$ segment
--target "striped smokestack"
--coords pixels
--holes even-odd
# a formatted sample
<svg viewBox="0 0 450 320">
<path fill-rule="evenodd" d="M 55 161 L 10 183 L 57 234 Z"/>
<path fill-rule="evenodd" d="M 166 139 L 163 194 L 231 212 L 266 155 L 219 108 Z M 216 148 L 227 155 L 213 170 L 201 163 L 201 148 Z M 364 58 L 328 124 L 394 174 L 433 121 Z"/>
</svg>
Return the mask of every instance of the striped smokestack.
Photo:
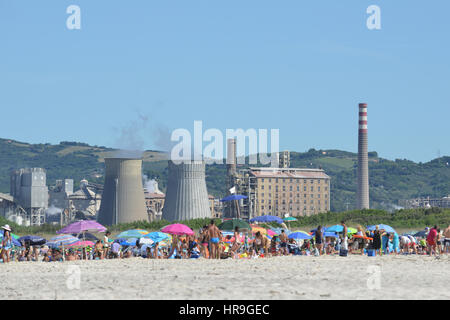
<svg viewBox="0 0 450 320">
<path fill-rule="evenodd" d="M 367 103 L 359 103 L 359 123 L 358 146 L 358 179 L 357 202 L 357 209 L 369 209 L 369 185 L 368 162 L 368 148 L 367 125 Z"/>
</svg>

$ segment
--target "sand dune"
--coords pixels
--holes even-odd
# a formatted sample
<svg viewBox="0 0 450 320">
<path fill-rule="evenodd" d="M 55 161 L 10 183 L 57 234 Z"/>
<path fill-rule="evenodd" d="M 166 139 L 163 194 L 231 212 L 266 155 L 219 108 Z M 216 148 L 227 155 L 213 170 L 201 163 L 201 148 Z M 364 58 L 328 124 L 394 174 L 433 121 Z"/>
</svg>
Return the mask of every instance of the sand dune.
<svg viewBox="0 0 450 320">
<path fill-rule="evenodd" d="M 358 256 L 343 257 L 335 256 L 310 257 L 302 256 L 293 256 L 246 260 L 153 260 L 138 258 L 119 260 L 61 262 L 46 263 L 42 262 L 16 262 L 8 264 L 0 264 L 2 275 L 2 285 L 6 290 L 0 290 L 0 299 L 206 299 L 450 299 L 450 256 L 442 256 L 439 260 L 433 257 L 409 255 L 405 256 L 362 257 Z"/>
</svg>

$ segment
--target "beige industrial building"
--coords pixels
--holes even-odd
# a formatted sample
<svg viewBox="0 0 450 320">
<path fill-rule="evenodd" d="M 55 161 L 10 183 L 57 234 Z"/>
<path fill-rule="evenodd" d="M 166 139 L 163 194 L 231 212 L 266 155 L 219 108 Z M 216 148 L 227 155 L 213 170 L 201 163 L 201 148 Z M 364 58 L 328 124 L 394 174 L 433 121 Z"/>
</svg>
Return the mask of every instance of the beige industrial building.
<svg viewBox="0 0 450 320">
<path fill-rule="evenodd" d="M 270 215 L 276 215 L 281 217 L 288 213 L 291 216 L 307 216 L 330 211 L 330 177 L 321 169 L 285 168 L 251 168 L 248 172 L 249 184 L 248 182 L 249 193 L 254 201 L 254 206 L 251 216 Z"/>
</svg>

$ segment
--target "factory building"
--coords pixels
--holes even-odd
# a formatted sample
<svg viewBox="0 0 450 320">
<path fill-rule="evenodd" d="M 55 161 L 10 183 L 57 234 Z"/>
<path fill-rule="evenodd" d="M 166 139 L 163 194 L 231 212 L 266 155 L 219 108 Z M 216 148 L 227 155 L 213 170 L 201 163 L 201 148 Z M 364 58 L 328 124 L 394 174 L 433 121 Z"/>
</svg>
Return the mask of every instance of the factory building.
<svg viewBox="0 0 450 320">
<path fill-rule="evenodd" d="M 13 198 L 15 203 L 21 206 L 26 212 L 26 219 L 29 223 L 30 226 L 45 224 L 45 211 L 48 207 L 48 198 L 49 200 L 48 188 L 46 184 L 46 171 L 42 168 L 26 168 L 12 171 L 11 175 L 10 194 Z"/>
<path fill-rule="evenodd" d="M 24 225 L 29 226 L 29 220 L 27 220 L 27 212 L 18 204 L 14 200 L 12 196 L 8 194 L 0 193 L 0 216 L 5 217 L 5 218 L 18 224 L 19 225 Z"/>
<path fill-rule="evenodd" d="M 54 186 L 50 188 L 49 197 L 49 202 L 50 206 L 47 212 L 47 219 L 52 222 L 57 222 L 63 225 L 67 224 L 74 220 L 81 219 L 95 219 L 100 208 L 101 200 L 102 186 L 90 183 L 84 179 L 80 181 L 80 189 L 74 192 L 74 186 L 73 179 L 66 179 L 62 180 L 57 180 Z"/>
<path fill-rule="evenodd" d="M 419 198 L 411 199 L 399 201 L 399 204 L 405 208 L 405 209 L 428 208 L 450 208 L 450 195 L 446 196 L 448 197 L 438 198 L 423 197 Z"/>
</svg>

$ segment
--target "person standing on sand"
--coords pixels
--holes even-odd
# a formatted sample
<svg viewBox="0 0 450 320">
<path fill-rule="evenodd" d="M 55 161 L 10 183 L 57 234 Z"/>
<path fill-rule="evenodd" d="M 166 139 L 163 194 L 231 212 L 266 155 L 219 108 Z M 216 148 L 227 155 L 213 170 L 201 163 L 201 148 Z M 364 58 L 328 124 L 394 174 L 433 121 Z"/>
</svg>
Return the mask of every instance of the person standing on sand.
<svg viewBox="0 0 450 320">
<path fill-rule="evenodd" d="M 450 250 L 450 225 L 443 231 L 444 243 L 444 247 L 445 253 L 447 253 L 448 254 Z"/>
<path fill-rule="evenodd" d="M 231 249 L 231 252 L 233 256 L 233 258 L 238 258 L 239 251 L 242 245 L 241 242 L 239 227 L 237 226 L 235 227 L 234 236 L 234 241 L 233 245 Z"/>
<path fill-rule="evenodd" d="M 376 229 L 374 230 L 373 237 L 373 248 L 375 251 L 375 257 L 377 253 L 378 250 L 380 255 L 381 255 L 381 247 L 382 245 L 381 232 L 378 225 L 376 225 Z"/>
<path fill-rule="evenodd" d="M 279 238 L 281 242 L 280 246 L 281 250 L 281 254 L 284 255 L 288 255 L 287 246 L 288 238 L 284 230 L 285 229 L 282 229 Z"/>
<path fill-rule="evenodd" d="M 201 251 L 204 258 L 208 259 L 209 257 L 209 252 L 208 248 L 209 244 L 209 238 L 208 227 L 205 225 L 202 230 L 200 235 L 201 247 Z"/>
<path fill-rule="evenodd" d="M 208 232 L 210 243 L 210 259 L 219 259 L 220 257 L 219 249 L 219 245 L 221 234 L 220 230 L 218 228 L 215 224 L 214 220 L 212 219 L 209 226 L 208 227 Z"/>
<path fill-rule="evenodd" d="M 6 263 L 10 262 L 10 250 L 12 249 L 13 243 L 12 244 L 11 230 L 10 226 L 7 224 L 3 226 L 2 225 L 3 232 L 3 236 L 1 253 L 0 255 L 3 260 L 3 263 Z"/>
<path fill-rule="evenodd" d="M 348 229 L 344 221 L 341 221 L 341 225 L 343 226 L 342 245 L 342 249 L 347 250 L 348 250 Z"/>
<path fill-rule="evenodd" d="M 427 237 L 427 242 L 429 255 L 431 256 L 433 253 L 436 254 L 437 236 L 438 232 L 437 231 L 437 226 L 434 226 L 430 231 Z"/>
<path fill-rule="evenodd" d="M 315 241 L 316 247 L 320 255 L 322 254 L 323 238 L 323 234 L 321 225 L 319 225 L 316 230 L 315 235 Z"/>
</svg>

